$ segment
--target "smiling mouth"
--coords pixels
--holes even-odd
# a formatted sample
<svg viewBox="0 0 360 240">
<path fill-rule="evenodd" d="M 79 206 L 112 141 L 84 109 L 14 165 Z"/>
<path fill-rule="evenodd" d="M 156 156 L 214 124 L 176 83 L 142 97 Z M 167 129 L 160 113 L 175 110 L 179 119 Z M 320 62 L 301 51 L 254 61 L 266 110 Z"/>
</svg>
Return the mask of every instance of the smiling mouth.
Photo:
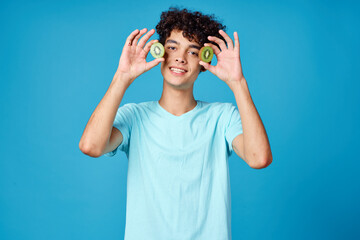
<svg viewBox="0 0 360 240">
<path fill-rule="evenodd" d="M 178 73 L 184 73 L 188 71 L 181 69 L 172 67 L 169 69 L 173 72 Z"/>
</svg>

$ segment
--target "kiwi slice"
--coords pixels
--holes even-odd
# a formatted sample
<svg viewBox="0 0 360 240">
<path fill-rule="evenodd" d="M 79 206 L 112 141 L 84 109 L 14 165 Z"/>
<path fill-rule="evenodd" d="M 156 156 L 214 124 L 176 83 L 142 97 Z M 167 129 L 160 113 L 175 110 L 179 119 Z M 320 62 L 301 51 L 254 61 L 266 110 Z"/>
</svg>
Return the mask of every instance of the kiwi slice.
<svg viewBox="0 0 360 240">
<path fill-rule="evenodd" d="M 213 50 L 212 48 L 208 46 L 205 46 L 201 48 L 199 54 L 200 54 L 200 58 L 203 62 L 207 62 L 207 63 L 211 61 L 213 57 Z"/>
<path fill-rule="evenodd" d="M 153 44 L 152 45 L 150 49 L 150 52 L 153 57 L 156 58 L 160 58 L 164 56 L 165 51 L 164 47 L 161 43 L 157 42 Z"/>
</svg>

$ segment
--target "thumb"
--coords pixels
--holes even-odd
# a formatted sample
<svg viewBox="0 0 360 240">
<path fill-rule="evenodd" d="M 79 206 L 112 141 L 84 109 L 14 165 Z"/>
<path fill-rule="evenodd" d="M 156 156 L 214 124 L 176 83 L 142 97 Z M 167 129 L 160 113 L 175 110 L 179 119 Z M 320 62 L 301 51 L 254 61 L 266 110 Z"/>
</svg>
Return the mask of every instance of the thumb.
<svg viewBox="0 0 360 240">
<path fill-rule="evenodd" d="M 215 67 L 212 65 L 208 63 L 201 61 L 198 63 L 203 66 L 206 70 L 208 70 L 212 73 L 216 75 L 215 72 Z"/>
<path fill-rule="evenodd" d="M 162 58 L 158 58 L 156 59 L 155 59 L 151 61 L 146 63 L 146 71 L 147 71 L 159 64 L 159 63 L 164 61 L 166 59 Z"/>
</svg>

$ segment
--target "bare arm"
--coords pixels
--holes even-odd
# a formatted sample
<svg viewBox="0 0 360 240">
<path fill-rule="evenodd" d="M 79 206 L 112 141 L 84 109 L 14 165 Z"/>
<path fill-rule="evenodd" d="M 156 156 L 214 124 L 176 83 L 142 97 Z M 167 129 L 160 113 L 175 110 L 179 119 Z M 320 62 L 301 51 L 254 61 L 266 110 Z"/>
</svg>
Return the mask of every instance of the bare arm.
<svg viewBox="0 0 360 240">
<path fill-rule="evenodd" d="M 217 65 L 214 66 L 201 61 L 199 63 L 226 83 L 233 92 L 237 103 L 243 127 L 243 134 L 238 135 L 233 141 L 232 144 L 233 148 L 237 155 L 246 161 L 250 167 L 257 169 L 267 167 L 272 161 L 272 155 L 268 138 L 264 126 L 251 98 L 247 83 L 243 74 L 240 59 L 240 44 L 238 34 L 234 31 L 234 43 L 232 40 L 223 30 L 218 31 L 226 41 L 214 36 L 209 36 L 208 39 L 217 43 L 220 48 L 213 44 L 209 43 L 205 43 L 205 46 L 209 46 L 212 47 L 217 58 Z"/>
<path fill-rule="evenodd" d="M 80 141 L 79 144 L 79 148 L 83 153 L 92 157 L 97 157 L 101 156 L 109 144 L 111 134 L 116 113 L 122 99 L 128 86 L 125 81 L 121 80 L 121 75 L 118 73 L 116 73 L 112 82 L 110 86 L 105 95 L 96 108 L 92 114 L 86 126 Z M 112 141 L 117 141 L 113 136 Z"/>
<path fill-rule="evenodd" d="M 122 134 L 117 128 L 113 127 L 112 130 L 110 138 L 108 143 L 105 149 L 101 155 L 102 155 L 106 153 L 111 152 L 121 144 L 123 139 L 123 135 Z"/>
<path fill-rule="evenodd" d="M 118 68 L 108 90 L 92 114 L 86 126 L 80 141 L 79 143 L 79 147 L 82 152 L 92 157 L 98 157 L 106 153 L 115 149 L 122 141 L 122 135 L 120 131 L 112 126 L 118 109 L 126 90 L 137 77 L 143 73 L 149 70 L 165 59 L 163 57 L 146 63 L 146 56 L 150 50 L 151 45 L 158 40 L 153 40 L 145 44 L 155 32 L 153 29 L 140 38 L 147 30 L 146 28 L 140 31 L 138 30 L 133 31 L 126 40 L 120 59 Z"/>
<path fill-rule="evenodd" d="M 253 102 L 251 98 L 245 78 L 243 78 L 240 82 L 234 83 L 233 88 L 232 88 L 237 104 L 241 118 L 243 127 L 243 132 L 242 137 L 236 137 L 233 142 L 233 147 L 244 156 L 246 161 L 250 167 L 257 169 L 264 168 L 271 164 L 272 160 L 272 155 L 269 142 L 265 128 Z"/>
</svg>

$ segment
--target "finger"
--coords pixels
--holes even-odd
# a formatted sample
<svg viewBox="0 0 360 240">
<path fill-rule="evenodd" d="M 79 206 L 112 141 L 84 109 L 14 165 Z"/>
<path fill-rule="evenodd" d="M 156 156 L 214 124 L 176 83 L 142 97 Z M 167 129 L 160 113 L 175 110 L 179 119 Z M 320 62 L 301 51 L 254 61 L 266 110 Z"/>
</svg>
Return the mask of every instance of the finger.
<svg viewBox="0 0 360 240">
<path fill-rule="evenodd" d="M 138 34 L 139 30 L 137 29 L 133 31 L 128 37 L 125 43 L 125 46 L 131 46 L 133 40 L 136 35 Z"/>
<path fill-rule="evenodd" d="M 237 32 L 234 32 L 234 37 L 235 45 L 235 49 L 238 53 L 240 50 L 240 46 L 238 34 Z"/>
<path fill-rule="evenodd" d="M 161 62 L 165 61 L 165 59 L 163 58 L 159 58 L 155 59 L 152 61 L 146 63 L 146 70 L 144 71 L 147 71 L 159 64 Z"/>
<path fill-rule="evenodd" d="M 232 40 L 228 35 L 227 33 L 222 30 L 219 30 L 220 35 L 223 36 L 227 44 L 228 48 L 232 50 L 234 47 L 233 41 Z"/>
<path fill-rule="evenodd" d="M 215 55 L 219 55 L 217 54 L 221 53 L 220 49 L 215 45 L 211 43 L 206 43 L 204 45 L 206 46 L 210 46 L 213 50 Z"/>
<path fill-rule="evenodd" d="M 143 29 L 138 33 L 140 34 L 137 34 L 132 42 L 132 46 L 136 46 L 139 38 L 148 30 L 145 28 Z"/>
<path fill-rule="evenodd" d="M 138 44 L 139 47 L 143 48 L 145 44 L 149 39 L 155 32 L 155 31 L 156 30 L 152 29 L 144 35 L 140 40 Z"/>
<path fill-rule="evenodd" d="M 142 57 L 146 57 L 146 56 L 150 50 L 152 45 L 156 42 L 158 42 L 158 40 L 152 40 L 150 41 L 145 45 L 144 50 L 141 54 L 142 54 Z"/>
<path fill-rule="evenodd" d="M 221 51 L 226 50 L 227 48 L 224 41 L 221 39 L 214 36 L 208 36 L 208 38 L 209 40 L 214 42 L 217 43 L 220 47 Z"/>
<path fill-rule="evenodd" d="M 215 72 L 215 67 L 209 63 L 208 63 L 201 61 L 198 63 L 203 66 L 206 70 L 208 70 L 215 75 L 216 75 Z"/>
</svg>

